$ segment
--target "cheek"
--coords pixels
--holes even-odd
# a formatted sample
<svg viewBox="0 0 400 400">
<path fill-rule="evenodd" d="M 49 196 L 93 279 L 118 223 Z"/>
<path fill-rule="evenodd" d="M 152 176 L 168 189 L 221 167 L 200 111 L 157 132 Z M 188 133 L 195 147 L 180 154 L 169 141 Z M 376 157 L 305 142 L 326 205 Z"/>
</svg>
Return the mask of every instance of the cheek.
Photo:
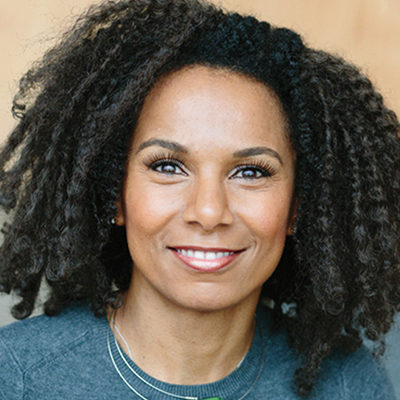
<svg viewBox="0 0 400 400">
<path fill-rule="evenodd" d="M 179 196 L 166 195 L 165 191 L 150 183 L 142 184 L 138 178 L 137 180 L 129 183 L 125 189 L 124 200 L 124 214 L 125 224 L 128 236 L 139 235 L 151 235 L 161 231 L 163 227 L 176 212 L 179 207 Z"/>
<path fill-rule="evenodd" d="M 286 238 L 287 233 L 290 204 L 290 199 L 281 195 L 274 193 L 265 194 L 258 199 L 251 202 L 251 207 L 246 208 L 243 212 L 245 212 L 245 218 L 248 226 L 254 234 L 256 240 L 265 243 L 266 247 L 270 247 L 270 245 L 275 245 L 283 246 Z"/>
</svg>

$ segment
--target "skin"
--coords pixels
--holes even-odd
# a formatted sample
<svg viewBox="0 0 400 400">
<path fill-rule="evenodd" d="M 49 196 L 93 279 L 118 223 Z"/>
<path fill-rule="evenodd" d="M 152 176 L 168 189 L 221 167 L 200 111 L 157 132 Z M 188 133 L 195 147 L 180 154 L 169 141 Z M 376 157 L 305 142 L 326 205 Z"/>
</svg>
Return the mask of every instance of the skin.
<svg viewBox="0 0 400 400">
<path fill-rule="evenodd" d="M 118 225 L 125 225 L 128 243 L 134 265 L 131 285 L 116 316 L 116 323 L 128 342 L 134 360 L 142 369 L 155 378 L 175 384 L 200 384 L 219 380 L 233 371 L 250 347 L 255 327 L 254 315 L 263 283 L 270 277 L 279 262 L 294 214 L 293 199 L 295 156 L 288 138 L 287 125 L 282 108 L 274 92 L 263 84 L 238 73 L 201 66 L 191 66 L 170 74 L 160 80 L 146 98 L 133 138 L 117 220 Z M 196 271 L 184 264 L 171 249 L 180 246 L 193 246 L 242 250 L 232 263 L 215 272 Z M 263 147 L 261 154 L 243 156 L 237 153 L 246 149 Z M 163 148 L 166 142 L 184 146 L 185 152 Z M 173 158 L 154 162 L 154 155 Z M 262 163 L 262 167 L 246 166 L 255 162 Z"/>
</svg>

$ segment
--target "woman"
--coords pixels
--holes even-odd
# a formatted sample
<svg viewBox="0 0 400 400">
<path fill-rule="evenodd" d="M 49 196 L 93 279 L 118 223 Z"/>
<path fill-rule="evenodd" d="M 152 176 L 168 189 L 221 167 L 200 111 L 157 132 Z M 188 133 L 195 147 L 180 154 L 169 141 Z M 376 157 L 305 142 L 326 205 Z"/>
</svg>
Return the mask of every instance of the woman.
<svg viewBox="0 0 400 400">
<path fill-rule="evenodd" d="M 378 351 L 384 349 L 383 339 L 400 307 L 399 230 L 399 123 L 365 77 L 341 59 L 307 48 L 297 34 L 193 0 L 124 0 L 93 7 L 43 60 L 23 77 L 12 109 L 20 121 L 1 153 L 1 199 L 4 210 L 12 211 L 1 250 L 0 290 L 17 293 L 22 299 L 13 309 L 14 316 L 22 320 L 32 313 L 41 283 L 48 285 L 49 297 L 44 306 L 45 315 L 2 328 L 0 335 L 0 394 L 7 399 L 103 398 L 176 399 L 294 399 L 303 396 L 321 399 L 394 399 L 393 391 L 382 367 L 361 345 L 363 337 L 379 342 Z"/>
</svg>

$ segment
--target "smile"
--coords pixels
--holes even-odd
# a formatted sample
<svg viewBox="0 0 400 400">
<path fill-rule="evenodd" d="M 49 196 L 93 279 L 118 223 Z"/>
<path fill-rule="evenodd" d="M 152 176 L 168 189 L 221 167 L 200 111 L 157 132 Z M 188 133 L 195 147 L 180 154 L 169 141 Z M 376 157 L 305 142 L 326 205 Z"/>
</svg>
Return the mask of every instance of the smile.
<svg viewBox="0 0 400 400">
<path fill-rule="evenodd" d="M 169 248 L 177 258 L 192 269 L 201 272 L 215 272 L 223 268 L 235 260 L 243 250 L 213 249 L 188 248 L 178 247 L 180 248 Z"/>
</svg>

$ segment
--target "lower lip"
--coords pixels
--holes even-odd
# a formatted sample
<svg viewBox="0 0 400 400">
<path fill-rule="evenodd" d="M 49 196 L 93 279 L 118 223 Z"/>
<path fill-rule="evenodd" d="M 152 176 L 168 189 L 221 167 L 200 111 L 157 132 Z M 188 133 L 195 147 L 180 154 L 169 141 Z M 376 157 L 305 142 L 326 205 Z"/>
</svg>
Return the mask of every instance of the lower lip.
<svg viewBox="0 0 400 400">
<path fill-rule="evenodd" d="M 184 255 L 174 250 L 171 250 L 176 257 L 193 270 L 201 272 L 215 272 L 220 270 L 225 267 L 229 264 L 233 262 L 241 253 L 235 253 L 231 255 L 225 256 L 212 260 L 208 260 L 195 258 Z"/>
</svg>

